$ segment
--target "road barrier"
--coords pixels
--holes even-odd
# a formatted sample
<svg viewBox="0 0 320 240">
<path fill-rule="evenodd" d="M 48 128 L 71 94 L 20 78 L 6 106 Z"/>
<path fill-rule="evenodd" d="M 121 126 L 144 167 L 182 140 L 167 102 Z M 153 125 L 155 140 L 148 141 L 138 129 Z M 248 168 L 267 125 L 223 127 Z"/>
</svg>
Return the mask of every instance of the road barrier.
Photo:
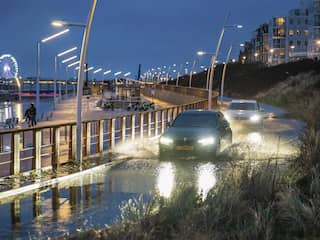
<svg viewBox="0 0 320 240">
<path fill-rule="evenodd" d="M 0 132 L 0 177 L 15 175 L 34 170 L 38 171 L 46 167 L 51 167 L 56 171 L 61 164 L 75 160 L 76 148 L 76 122 L 67 122 L 63 124 L 49 124 L 45 126 L 29 128 L 5 130 Z M 84 159 L 85 160 L 92 156 L 109 151 L 117 144 L 127 141 L 134 141 L 135 139 L 155 136 L 163 132 L 167 125 L 181 112 L 188 109 L 207 109 L 207 100 L 202 100 L 196 102 L 167 108 L 141 112 L 137 112 L 127 115 L 123 115 L 111 118 L 83 121 L 82 125 L 83 133 L 83 144 L 82 148 Z"/>
</svg>

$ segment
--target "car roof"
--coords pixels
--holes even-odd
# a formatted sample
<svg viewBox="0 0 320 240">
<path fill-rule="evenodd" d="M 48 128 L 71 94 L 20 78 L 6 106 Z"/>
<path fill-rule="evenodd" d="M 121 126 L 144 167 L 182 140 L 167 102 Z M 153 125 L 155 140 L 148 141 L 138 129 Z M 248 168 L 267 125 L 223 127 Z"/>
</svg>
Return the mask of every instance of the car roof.
<svg viewBox="0 0 320 240">
<path fill-rule="evenodd" d="M 257 101 L 255 100 L 246 100 L 240 99 L 238 100 L 232 100 L 231 103 L 257 103 Z"/>
<path fill-rule="evenodd" d="M 218 111 L 212 110 L 184 110 L 186 111 L 182 112 L 182 114 L 196 114 L 194 113 L 199 114 L 212 114 L 214 115 L 222 112 Z"/>
</svg>

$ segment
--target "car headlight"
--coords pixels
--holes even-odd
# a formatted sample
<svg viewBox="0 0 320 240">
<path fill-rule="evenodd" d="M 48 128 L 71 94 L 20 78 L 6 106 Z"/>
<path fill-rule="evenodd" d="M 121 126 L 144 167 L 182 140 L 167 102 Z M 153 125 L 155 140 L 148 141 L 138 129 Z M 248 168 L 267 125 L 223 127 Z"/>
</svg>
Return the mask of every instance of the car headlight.
<svg viewBox="0 0 320 240">
<path fill-rule="evenodd" d="M 256 114 L 252 116 L 251 115 L 250 120 L 252 122 L 256 122 L 260 121 L 261 117 L 258 115 Z"/>
<path fill-rule="evenodd" d="M 173 143 L 173 139 L 172 139 L 168 137 L 161 137 L 160 139 L 160 143 L 164 145 L 171 145 Z"/>
<path fill-rule="evenodd" d="M 212 145 L 216 142 L 215 141 L 214 137 L 206 137 L 208 138 L 203 138 L 198 140 L 198 143 L 204 146 L 211 145 Z"/>
</svg>

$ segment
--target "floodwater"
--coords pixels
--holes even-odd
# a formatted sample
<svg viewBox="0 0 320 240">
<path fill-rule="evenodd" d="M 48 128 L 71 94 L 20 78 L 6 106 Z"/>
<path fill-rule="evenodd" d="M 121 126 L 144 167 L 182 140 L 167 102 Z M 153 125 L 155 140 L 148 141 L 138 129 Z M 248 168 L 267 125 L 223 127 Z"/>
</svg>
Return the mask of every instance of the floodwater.
<svg viewBox="0 0 320 240">
<path fill-rule="evenodd" d="M 206 195 L 210 188 L 214 186 L 216 182 L 217 166 L 211 162 L 191 161 L 184 161 L 182 160 L 162 162 L 152 156 L 152 158 L 131 160 L 116 166 L 109 170 L 96 172 L 77 179 L 71 182 L 60 184 L 51 188 L 44 189 L 8 203 L 3 203 L 0 207 L 0 239 L 45 239 L 49 237 L 54 237 L 66 235 L 73 235 L 80 231 L 95 228 L 102 228 L 115 222 L 120 216 L 120 207 L 131 198 L 138 198 L 142 193 L 146 201 L 156 192 L 165 197 L 169 198 L 175 190 L 186 184 L 194 184 L 198 191 Z"/>
<path fill-rule="evenodd" d="M 44 239 L 67 235 L 74 235 L 78 232 L 94 228 L 98 229 L 114 223 L 121 215 L 121 206 L 130 199 L 139 197 L 142 193 L 146 202 L 156 193 L 169 199 L 172 194 L 183 186 L 193 186 L 205 197 L 210 189 L 219 181 L 224 169 L 230 167 L 225 159 L 230 149 L 226 147 L 220 155 L 218 161 L 211 161 L 191 158 L 183 159 L 167 159 L 167 161 L 158 161 L 157 139 L 119 146 L 114 150 L 118 158 L 132 157 L 126 161 L 107 170 L 101 170 L 55 186 L 27 195 L 22 196 L 11 202 L 5 203 L 0 201 L 0 239 Z M 237 147 L 241 140 L 237 140 L 234 144 L 228 147 Z M 265 149 L 265 145 L 257 147 L 256 152 Z M 286 148 L 282 147 L 276 151 L 286 151 Z M 247 155 L 253 155 L 246 152 Z"/>
</svg>

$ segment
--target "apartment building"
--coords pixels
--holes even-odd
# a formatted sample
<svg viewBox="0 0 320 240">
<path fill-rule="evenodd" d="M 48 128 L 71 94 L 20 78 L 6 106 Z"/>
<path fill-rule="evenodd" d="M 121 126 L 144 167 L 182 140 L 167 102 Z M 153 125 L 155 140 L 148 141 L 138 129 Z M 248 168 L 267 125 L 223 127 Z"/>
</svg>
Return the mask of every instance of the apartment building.
<svg viewBox="0 0 320 240">
<path fill-rule="evenodd" d="M 252 39 L 246 42 L 244 49 L 239 53 L 239 60 L 244 63 L 261 63 L 271 65 L 275 65 L 307 58 L 315 58 L 320 59 L 320 0 L 300 0 L 298 8 L 290 10 L 287 16 L 274 17 L 267 23 L 262 24 L 254 31 Z"/>
</svg>

